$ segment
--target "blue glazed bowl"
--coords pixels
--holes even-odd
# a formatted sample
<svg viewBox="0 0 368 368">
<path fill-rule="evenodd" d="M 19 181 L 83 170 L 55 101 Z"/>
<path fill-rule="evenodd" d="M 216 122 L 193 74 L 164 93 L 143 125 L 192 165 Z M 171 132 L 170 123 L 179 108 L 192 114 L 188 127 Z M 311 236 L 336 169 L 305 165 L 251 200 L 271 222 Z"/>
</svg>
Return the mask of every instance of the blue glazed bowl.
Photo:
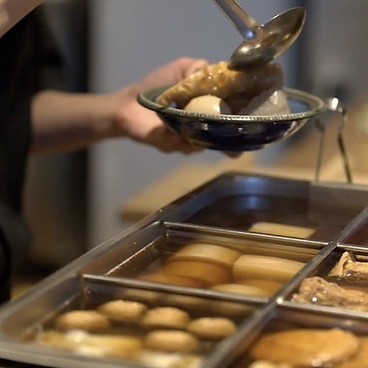
<svg viewBox="0 0 368 368">
<path fill-rule="evenodd" d="M 283 140 L 291 136 L 301 129 L 309 119 L 317 116 L 327 111 L 327 107 L 323 100 L 311 94 L 299 90 L 284 88 L 287 97 L 291 113 L 284 115 L 251 116 L 239 115 L 210 115 L 190 112 L 172 107 L 165 107 L 155 102 L 157 97 L 170 86 L 162 86 L 142 92 L 138 97 L 138 102 L 143 106 L 157 113 L 166 125 L 192 143 L 203 148 L 215 150 L 237 152 L 259 150 L 271 143 Z"/>
</svg>

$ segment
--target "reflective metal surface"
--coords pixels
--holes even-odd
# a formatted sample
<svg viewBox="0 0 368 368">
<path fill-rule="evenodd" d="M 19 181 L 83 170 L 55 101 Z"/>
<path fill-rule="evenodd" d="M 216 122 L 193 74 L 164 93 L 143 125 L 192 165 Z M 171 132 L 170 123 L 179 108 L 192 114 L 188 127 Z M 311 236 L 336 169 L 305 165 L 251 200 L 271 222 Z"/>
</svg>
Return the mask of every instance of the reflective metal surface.
<svg viewBox="0 0 368 368">
<path fill-rule="evenodd" d="M 262 28 L 255 19 L 240 6 L 237 1 L 233 0 L 214 0 L 214 1 L 235 26 L 244 39 L 253 40 L 256 38 L 262 37 L 263 33 L 263 29 Z"/>
<path fill-rule="evenodd" d="M 271 329 L 312 328 L 327 329 L 333 326 L 352 332 L 358 337 L 368 333 L 368 313 L 334 306 L 322 306 L 311 303 L 293 302 L 292 297 L 304 279 L 316 276 L 325 277 L 339 260 L 342 254 L 347 251 L 368 264 L 368 231 L 364 230 L 368 221 L 368 189 L 364 186 L 303 181 L 237 173 L 225 173 L 157 211 L 132 228 L 92 250 L 43 281 L 27 294 L 0 309 L 0 354 L 3 359 L 40 366 L 63 368 L 75 367 L 105 367 L 118 368 L 167 367 L 162 360 L 143 364 L 134 359 L 114 359 L 83 354 L 37 345 L 32 338 L 51 326 L 54 318 L 67 310 L 94 308 L 103 302 L 120 299 L 143 302 L 152 307 L 164 305 L 183 309 L 193 317 L 210 315 L 229 318 L 236 322 L 236 331 L 216 344 L 206 343 L 200 353 L 201 362 L 197 368 L 223 368 L 246 367 L 254 361 L 249 350 L 257 338 Z M 279 288 L 267 297 L 214 289 L 209 285 L 189 286 L 143 278 L 161 267 L 170 256 L 179 255 L 182 248 L 193 241 L 238 252 L 242 256 L 276 257 L 289 262 L 303 262 L 303 267 Z M 271 222 L 293 226 L 307 226 L 316 229 L 309 237 L 255 232 L 250 227 L 260 221 Z M 132 327 L 121 323 L 118 330 L 131 333 Z M 137 331 L 143 335 L 147 332 L 139 327 Z M 235 222 L 226 221 L 233 215 Z M 368 289 L 364 283 L 358 286 Z M 210 272 L 205 277 L 214 277 Z"/>
<path fill-rule="evenodd" d="M 156 98 L 169 86 L 164 86 L 145 91 L 138 96 L 138 100 L 143 106 L 156 112 L 168 127 L 200 147 L 216 150 L 227 151 L 248 151 L 261 149 L 266 145 L 288 138 L 297 132 L 307 123 L 308 119 L 316 117 L 327 111 L 328 106 L 318 97 L 298 90 L 285 88 L 291 113 L 283 115 L 254 116 L 248 115 L 211 115 L 190 112 L 172 107 L 164 107 L 155 102 Z"/>
<path fill-rule="evenodd" d="M 256 68 L 268 63 L 279 56 L 290 47 L 300 34 L 304 26 L 306 16 L 306 12 L 304 8 L 300 7 L 293 8 L 277 15 L 264 25 L 260 25 L 234 0 L 213 0 L 230 19 L 243 37 L 244 40 L 231 56 L 229 60 L 229 69 L 238 70 Z"/>
</svg>

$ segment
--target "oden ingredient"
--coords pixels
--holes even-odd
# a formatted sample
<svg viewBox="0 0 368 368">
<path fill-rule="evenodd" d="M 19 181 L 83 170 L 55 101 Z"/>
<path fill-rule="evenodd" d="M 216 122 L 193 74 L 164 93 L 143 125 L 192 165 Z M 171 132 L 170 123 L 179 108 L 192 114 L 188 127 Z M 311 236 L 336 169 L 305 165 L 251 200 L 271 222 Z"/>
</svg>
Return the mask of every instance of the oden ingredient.
<svg viewBox="0 0 368 368">
<path fill-rule="evenodd" d="M 229 105 L 225 101 L 220 98 L 216 96 L 210 95 L 204 95 L 192 99 L 184 108 L 184 110 L 192 112 L 203 113 L 211 115 L 228 114 L 232 114 L 232 111 Z"/>
<path fill-rule="evenodd" d="M 335 283 L 327 281 L 321 277 L 316 276 L 304 279 L 301 284 L 297 293 L 293 294 L 291 301 L 302 303 L 310 303 L 314 304 L 344 308 L 359 311 L 368 311 L 368 293 L 357 290 L 350 290 L 340 286 Z"/>
<path fill-rule="evenodd" d="M 193 112 L 212 114 L 268 115 L 281 114 L 286 114 L 290 112 L 286 97 L 282 89 L 283 85 L 283 75 L 281 67 L 278 63 L 271 63 L 266 65 L 262 68 L 250 71 L 236 71 L 228 69 L 228 64 L 224 61 L 209 65 L 197 71 L 188 77 L 166 90 L 157 98 L 157 102 L 164 106 L 173 106 Z"/>
<path fill-rule="evenodd" d="M 321 329 L 298 329 L 288 330 L 266 334 L 258 340 L 251 350 L 251 355 L 254 359 L 261 360 L 267 360 L 276 363 L 287 363 L 297 367 L 323 367 L 334 366 L 334 364 L 346 361 L 353 357 L 359 351 L 360 345 L 359 339 L 353 333 L 337 328 L 327 330 Z"/>
</svg>

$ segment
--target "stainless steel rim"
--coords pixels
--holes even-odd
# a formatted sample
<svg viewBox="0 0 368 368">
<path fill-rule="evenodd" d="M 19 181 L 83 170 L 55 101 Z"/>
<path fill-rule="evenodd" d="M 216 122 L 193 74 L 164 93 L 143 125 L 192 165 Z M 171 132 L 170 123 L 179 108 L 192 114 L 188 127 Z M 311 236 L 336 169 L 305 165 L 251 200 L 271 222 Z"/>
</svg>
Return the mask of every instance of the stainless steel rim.
<svg viewBox="0 0 368 368">
<path fill-rule="evenodd" d="M 285 122 L 313 118 L 324 113 L 329 109 L 325 102 L 321 98 L 309 93 L 295 89 L 287 88 L 283 88 L 289 100 L 295 100 L 306 104 L 310 108 L 306 111 L 281 115 L 251 116 L 229 115 L 225 114 L 221 115 L 212 115 L 188 112 L 184 110 L 171 107 L 165 107 L 155 102 L 156 97 L 165 90 L 169 86 L 160 86 L 140 93 L 138 97 L 138 102 L 145 107 L 158 113 L 162 113 L 173 116 L 187 118 L 194 120 L 209 121 L 222 123 L 224 122 L 237 123 L 241 124 L 247 122 Z"/>
</svg>

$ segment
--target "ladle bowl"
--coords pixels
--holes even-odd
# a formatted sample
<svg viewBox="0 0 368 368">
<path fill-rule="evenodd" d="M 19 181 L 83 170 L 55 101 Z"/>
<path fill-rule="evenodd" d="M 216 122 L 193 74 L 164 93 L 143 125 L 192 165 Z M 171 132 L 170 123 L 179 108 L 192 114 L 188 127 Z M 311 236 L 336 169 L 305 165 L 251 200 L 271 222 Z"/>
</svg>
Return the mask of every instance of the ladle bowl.
<svg viewBox="0 0 368 368">
<path fill-rule="evenodd" d="M 261 66 L 268 63 L 279 56 L 290 47 L 300 34 L 303 28 L 305 22 L 306 12 L 304 8 L 300 7 L 296 7 L 288 10 L 276 16 L 264 25 L 261 26 L 263 30 L 259 37 L 251 39 L 245 39 L 238 48 L 234 51 L 229 60 L 229 68 L 235 70 L 248 69 Z"/>
<path fill-rule="evenodd" d="M 252 151 L 262 149 L 268 144 L 289 138 L 303 127 L 309 119 L 324 113 L 328 108 L 324 101 L 314 95 L 293 89 L 285 89 L 291 113 L 283 115 L 254 116 L 248 115 L 211 115 L 200 113 L 189 112 L 174 106 L 165 107 L 157 103 L 156 99 L 168 86 L 161 86 L 142 92 L 138 97 L 138 102 L 143 106 L 155 112 L 169 128 L 199 147 L 215 150 L 233 152 Z"/>
</svg>

